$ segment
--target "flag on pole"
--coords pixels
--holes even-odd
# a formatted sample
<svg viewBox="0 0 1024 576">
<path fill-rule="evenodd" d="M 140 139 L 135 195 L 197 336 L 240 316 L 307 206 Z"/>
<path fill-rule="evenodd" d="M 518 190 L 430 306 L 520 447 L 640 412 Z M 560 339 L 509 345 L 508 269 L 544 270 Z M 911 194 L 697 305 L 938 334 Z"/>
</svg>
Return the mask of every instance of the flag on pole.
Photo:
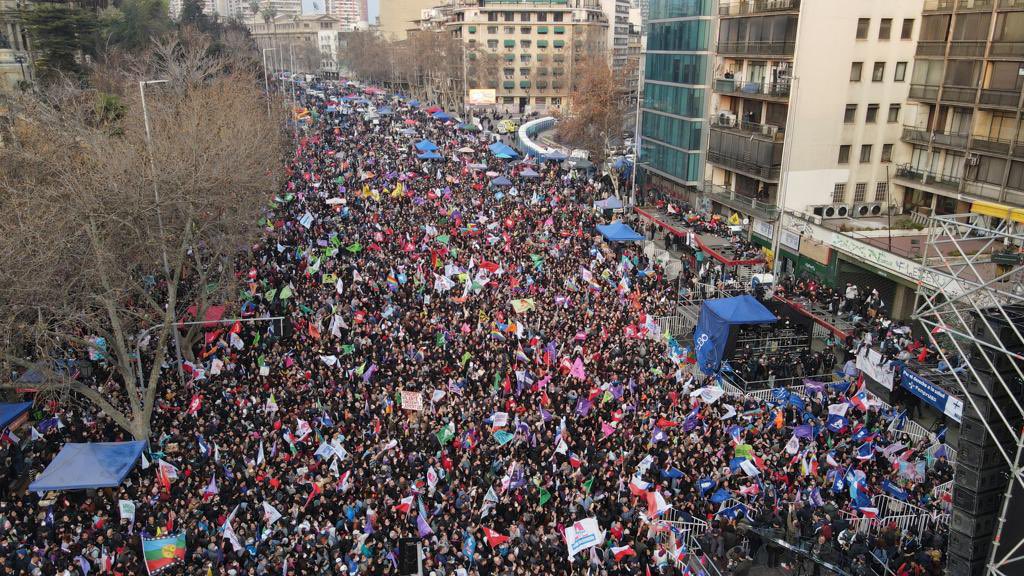
<svg viewBox="0 0 1024 576">
<path fill-rule="evenodd" d="M 485 527 L 483 529 L 488 545 L 494 548 L 510 540 L 509 537 L 501 534 L 489 528 Z"/>
<path fill-rule="evenodd" d="M 186 543 L 186 536 L 183 531 L 166 537 L 152 539 L 142 538 L 142 549 L 147 573 L 152 576 L 161 572 L 165 569 L 174 565 L 185 563 Z"/>
</svg>

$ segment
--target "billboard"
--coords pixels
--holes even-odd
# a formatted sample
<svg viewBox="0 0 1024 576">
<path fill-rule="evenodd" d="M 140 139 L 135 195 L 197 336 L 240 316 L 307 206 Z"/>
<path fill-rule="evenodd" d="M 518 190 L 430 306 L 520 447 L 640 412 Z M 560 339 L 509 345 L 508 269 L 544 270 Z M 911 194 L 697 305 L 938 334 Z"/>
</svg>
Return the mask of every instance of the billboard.
<svg viewBox="0 0 1024 576">
<path fill-rule="evenodd" d="M 470 89 L 469 92 L 467 101 L 469 105 L 479 106 L 486 105 L 492 105 L 496 104 L 496 89 Z"/>
</svg>

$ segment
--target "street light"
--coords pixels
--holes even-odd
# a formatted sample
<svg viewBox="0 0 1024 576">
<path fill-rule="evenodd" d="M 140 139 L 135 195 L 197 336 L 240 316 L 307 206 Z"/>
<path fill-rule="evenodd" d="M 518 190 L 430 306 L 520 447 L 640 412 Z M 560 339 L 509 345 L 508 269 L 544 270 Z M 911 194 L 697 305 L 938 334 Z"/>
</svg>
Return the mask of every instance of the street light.
<svg viewBox="0 0 1024 576">
<path fill-rule="evenodd" d="M 274 51 L 277 49 L 273 47 L 271 48 L 266 48 L 262 49 L 264 72 L 265 86 L 265 90 L 267 97 L 267 111 L 268 119 L 271 115 L 270 100 L 269 84 L 268 79 L 267 64 L 267 60 L 266 55 L 268 51 Z"/>
<path fill-rule="evenodd" d="M 139 81 L 139 86 L 144 122 L 146 142 L 153 186 L 154 199 L 158 223 L 158 228 L 161 238 L 161 252 L 164 271 L 167 282 L 171 282 L 172 278 L 168 261 L 165 242 L 166 237 L 164 229 L 154 156 L 152 146 L 151 131 L 148 116 L 148 110 L 146 102 L 145 90 L 147 86 L 167 83 L 166 78 L 157 80 Z M 175 332 L 174 340 L 179 381 L 183 383 L 182 358 L 178 336 Z M 174 319 L 174 311 L 172 310 L 172 322 Z"/>
<path fill-rule="evenodd" d="M 25 71 L 25 66 L 24 66 L 27 61 L 26 56 L 19 54 L 14 56 L 14 61 L 20 65 L 21 73 L 23 81 L 27 83 L 27 79 Z"/>
</svg>

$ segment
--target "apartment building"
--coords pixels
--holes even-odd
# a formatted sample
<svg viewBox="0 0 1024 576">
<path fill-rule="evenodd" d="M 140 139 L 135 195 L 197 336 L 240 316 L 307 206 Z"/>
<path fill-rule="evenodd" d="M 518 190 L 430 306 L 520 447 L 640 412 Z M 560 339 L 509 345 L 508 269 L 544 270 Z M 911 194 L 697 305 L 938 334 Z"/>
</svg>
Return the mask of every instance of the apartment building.
<svg viewBox="0 0 1024 576">
<path fill-rule="evenodd" d="M 608 48 L 609 62 L 615 72 L 623 72 L 627 69 L 629 57 L 630 15 L 631 4 L 629 0 L 601 0 L 601 5 L 609 23 L 607 30 L 606 44 Z"/>
<path fill-rule="evenodd" d="M 496 90 L 496 103 L 500 109 L 512 112 L 558 109 L 568 102 L 575 65 L 589 55 L 606 53 L 609 22 L 598 0 L 552 0 L 545 2 L 521 0 L 476 0 L 456 5 L 448 25 L 455 37 L 462 40 L 466 48 L 467 88 L 492 88 Z"/>
<path fill-rule="evenodd" d="M 703 155 L 707 138 L 707 104 L 710 93 L 709 84 L 714 25 L 713 0 L 651 0 L 647 2 L 648 14 L 643 72 L 643 98 L 640 104 L 640 134 L 637 182 L 640 189 L 656 189 L 681 195 L 686 188 L 695 189 L 703 178 Z"/>
<path fill-rule="evenodd" d="M 925 0 L 923 8 L 919 37 L 910 78 L 909 105 L 916 108 L 916 114 L 907 118 L 901 139 L 911 150 L 896 171 L 894 183 L 904 205 L 922 213 L 950 214 L 967 212 L 973 200 L 988 200 L 1017 207 L 1024 206 L 1024 134 L 1022 130 L 1022 87 L 1024 83 L 1024 0 Z"/>
<path fill-rule="evenodd" d="M 333 76 L 339 72 L 340 50 L 344 39 L 337 19 L 325 14 L 317 15 L 279 16 L 268 22 L 259 19 L 251 24 L 251 32 L 254 40 L 260 49 L 273 49 L 268 66 L 274 70 L 289 70 L 294 62 L 295 71 Z M 311 63 L 308 55 L 316 51 Z"/>
<path fill-rule="evenodd" d="M 407 36 L 407 31 L 411 29 L 417 29 L 416 21 L 421 19 L 424 10 L 429 10 L 438 4 L 438 0 L 379 0 L 379 21 L 378 32 L 390 40 L 404 40 Z"/>
</svg>

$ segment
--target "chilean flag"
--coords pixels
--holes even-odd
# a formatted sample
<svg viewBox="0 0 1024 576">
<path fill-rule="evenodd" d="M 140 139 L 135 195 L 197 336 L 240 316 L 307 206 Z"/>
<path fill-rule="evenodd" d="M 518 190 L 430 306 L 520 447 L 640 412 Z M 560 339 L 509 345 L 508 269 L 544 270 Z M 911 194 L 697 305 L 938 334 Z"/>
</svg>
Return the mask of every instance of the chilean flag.
<svg viewBox="0 0 1024 576">
<path fill-rule="evenodd" d="M 616 561 L 620 561 L 629 556 L 636 556 L 635 552 L 629 545 L 621 547 L 612 547 L 611 550 L 613 554 Z"/>
<path fill-rule="evenodd" d="M 409 496 L 402 499 L 399 504 L 393 507 L 393 510 L 402 512 L 408 514 L 414 501 L 414 496 Z"/>
<path fill-rule="evenodd" d="M 878 509 L 875 507 L 855 507 L 861 513 L 862 517 L 873 519 L 878 517 Z"/>
<path fill-rule="evenodd" d="M 633 477 L 629 484 L 629 491 L 635 496 L 645 495 L 650 488 L 652 484 L 649 482 L 642 481 L 639 477 Z"/>
<path fill-rule="evenodd" d="M 508 541 L 509 537 L 501 534 L 495 531 L 485 527 L 483 529 L 487 541 L 490 546 L 494 548 Z"/>
<path fill-rule="evenodd" d="M 652 518 L 654 518 L 661 514 L 670 508 L 661 493 L 657 491 L 647 492 L 648 515 Z"/>
</svg>

